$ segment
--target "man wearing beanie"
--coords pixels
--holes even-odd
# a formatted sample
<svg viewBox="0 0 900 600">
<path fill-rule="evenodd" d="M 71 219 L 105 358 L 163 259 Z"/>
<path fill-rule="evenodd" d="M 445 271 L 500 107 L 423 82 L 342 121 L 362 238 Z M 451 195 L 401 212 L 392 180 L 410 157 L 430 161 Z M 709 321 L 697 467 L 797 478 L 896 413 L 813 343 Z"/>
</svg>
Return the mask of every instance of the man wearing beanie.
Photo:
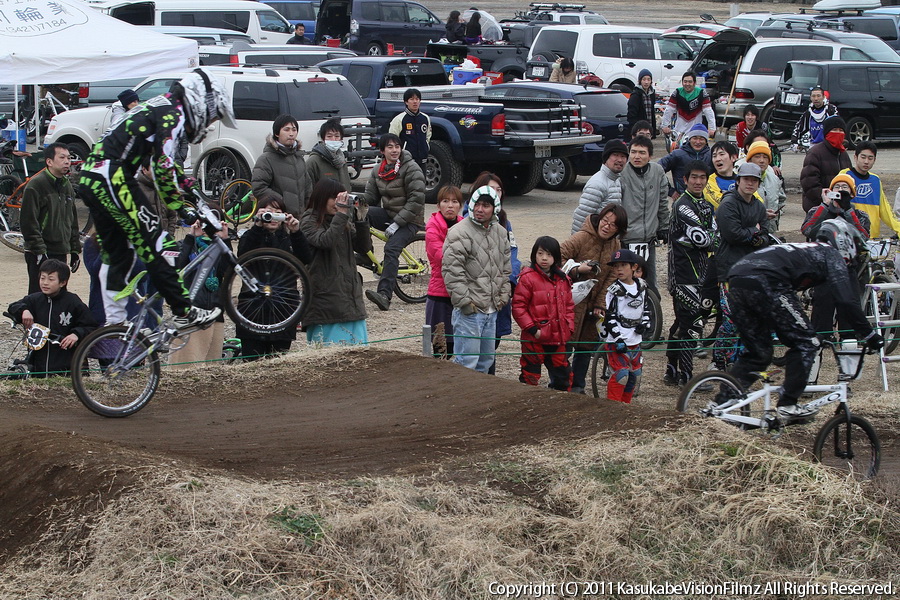
<svg viewBox="0 0 900 600">
<path fill-rule="evenodd" d="M 628 147 L 620 140 L 610 140 L 605 146 L 602 155 L 603 163 L 600 170 L 589 179 L 585 186 L 577 208 L 574 213 L 571 233 L 573 235 L 581 229 L 584 222 L 589 215 L 597 213 L 609 202 L 622 203 L 621 185 L 619 178 L 628 160 Z"/>
<path fill-rule="evenodd" d="M 656 95 L 655 90 L 652 85 L 652 73 L 647 69 L 642 69 L 639 73 L 638 80 L 638 84 L 631 93 L 627 105 L 627 110 L 628 132 L 630 132 L 636 123 L 643 120 L 651 123 L 651 137 L 655 138 L 657 134 L 656 117 L 655 113 Z"/>
<path fill-rule="evenodd" d="M 674 186 L 670 191 L 673 200 L 678 199 L 685 190 L 685 178 L 687 165 L 695 160 L 699 160 L 707 164 L 708 170 L 712 169 L 711 151 L 708 145 L 708 131 L 704 125 L 697 123 L 689 130 L 681 147 L 661 158 L 657 163 L 667 172 L 671 172 Z"/>
<path fill-rule="evenodd" d="M 780 212 L 786 203 L 786 195 L 780 179 L 770 167 L 771 159 L 771 149 L 768 142 L 760 140 L 752 143 L 747 150 L 746 162 L 758 165 L 762 172 L 762 177 L 758 192 L 765 203 L 768 220 L 766 224 L 767 231 L 771 233 L 778 231 L 779 218 Z"/>
<path fill-rule="evenodd" d="M 112 105 L 112 112 L 111 116 L 110 129 L 116 126 L 124 117 L 125 113 L 135 107 L 139 102 L 139 98 L 135 91 L 131 89 L 127 89 L 118 94 L 118 101 Z"/>
<path fill-rule="evenodd" d="M 818 87 L 812 90 L 810 96 L 810 106 L 807 112 L 803 114 L 796 124 L 791 137 L 792 150 L 796 151 L 801 146 L 808 148 L 824 140 L 824 133 L 823 128 L 825 120 L 838 114 L 836 106 L 830 104 L 823 89 Z"/>
<path fill-rule="evenodd" d="M 802 192 L 802 203 L 804 211 L 808 211 L 822 203 L 822 190 L 828 188 L 832 179 L 841 171 L 850 167 L 851 163 L 850 159 L 844 148 L 844 142 L 846 127 L 844 120 L 837 115 L 826 119 L 823 124 L 823 141 L 813 145 L 805 157 L 800 177 Z"/>
</svg>

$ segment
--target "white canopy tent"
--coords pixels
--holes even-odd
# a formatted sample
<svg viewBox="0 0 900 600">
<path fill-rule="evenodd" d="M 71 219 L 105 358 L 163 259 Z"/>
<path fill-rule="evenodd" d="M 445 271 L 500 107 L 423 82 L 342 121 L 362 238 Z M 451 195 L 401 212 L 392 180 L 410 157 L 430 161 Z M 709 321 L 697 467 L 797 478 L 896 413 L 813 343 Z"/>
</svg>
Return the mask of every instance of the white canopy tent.
<svg viewBox="0 0 900 600">
<path fill-rule="evenodd" d="M 195 41 L 158 33 L 147 28 L 135 26 L 98 12 L 79 0 L 0 0 L 0 83 L 29 85 L 76 83 L 152 75 L 164 71 L 187 70 L 198 66 L 198 47 Z M 39 101 L 36 87 L 36 106 Z"/>
</svg>

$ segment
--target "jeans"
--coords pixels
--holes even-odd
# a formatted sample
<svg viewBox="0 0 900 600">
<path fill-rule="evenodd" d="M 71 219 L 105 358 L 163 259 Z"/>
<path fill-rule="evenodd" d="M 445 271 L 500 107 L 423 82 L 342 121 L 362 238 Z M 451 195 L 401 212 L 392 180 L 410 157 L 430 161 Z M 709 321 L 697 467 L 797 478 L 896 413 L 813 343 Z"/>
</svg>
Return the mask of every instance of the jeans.
<svg viewBox="0 0 900 600">
<path fill-rule="evenodd" d="M 399 257 L 403 249 L 415 236 L 419 230 L 417 226 L 410 224 L 400 227 L 387 241 L 384 248 L 383 270 L 376 290 L 390 300 L 392 297 L 399 267 Z M 394 222 L 385 209 L 381 207 L 374 206 L 369 208 L 367 217 L 371 225 L 384 232 L 390 224 Z"/>
<path fill-rule="evenodd" d="M 457 308 L 453 308 L 452 321 L 454 336 L 454 362 L 468 368 L 487 374 L 495 359 L 495 340 L 497 311 L 487 314 L 476 312 L 470 315 L 465 315 Z"/>
</svg>

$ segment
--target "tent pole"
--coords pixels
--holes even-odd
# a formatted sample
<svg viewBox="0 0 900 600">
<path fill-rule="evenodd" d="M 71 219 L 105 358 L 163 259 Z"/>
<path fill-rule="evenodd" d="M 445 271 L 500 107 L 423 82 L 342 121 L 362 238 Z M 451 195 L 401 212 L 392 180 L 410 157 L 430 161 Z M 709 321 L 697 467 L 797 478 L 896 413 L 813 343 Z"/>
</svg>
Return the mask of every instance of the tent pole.
<svg viewBox="0 0 900 600">
<path fill-rule="evenodd" d="M 34 118 L 36 133 L 36 151 L 41 150 L 40 115 L 40 85 L 36 83 L 34 87 L 35 101 L 35 113 Z"/>
</svg>

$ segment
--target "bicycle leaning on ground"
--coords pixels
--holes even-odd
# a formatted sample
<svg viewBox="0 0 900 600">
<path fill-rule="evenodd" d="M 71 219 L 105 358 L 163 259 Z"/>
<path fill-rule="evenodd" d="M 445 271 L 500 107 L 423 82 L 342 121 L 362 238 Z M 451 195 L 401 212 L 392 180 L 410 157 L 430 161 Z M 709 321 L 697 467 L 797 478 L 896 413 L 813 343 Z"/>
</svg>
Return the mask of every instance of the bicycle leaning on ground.
<svg viewBox="0 0 900 600">
<path fill-rule="evenodd" d="M 193 329 L 177 330 L 170 316 L 159 315 L 152 307 L 160 295 L 143 296 L 135 289 L 146 272 L 141 272 L 117 295 L 117 301 L 133 296 L 140 307 L 139 312 L 123 324 L 109 325 L 95 330 L 80 342 L 73 357 L 72 383 L 78 398 L 91 411 L 106 417 L 124 417 L 137 412 L 149 402 L 158 388 L 162 359 L 167 353 L 183 346 Z M 232 320 L 249 331 L 262 334 L 279 332 L 295 326 L 305 312 L 310 295 L 309 277 L 305 269 L 293 255 L 278 249 L 260 248 L 236 257 L 227 243 L 216 234 L 222 226 L 207 204 L 204 195 L 194 190 L 194 203 L 207 234 L 213 241 L 180 272 L 184 278 L 193 282 L 188 292 L 192 301 L 222 258 L 230 263 L 219 285 L 221 303 Z M 157 324 L 148 328 L 147 322 Z"/>
<path fill-rule="evenodd" d="M 834 343 L 823 340 L 819 359 L 827 346 L 833 354 L 838 370 L 837 383 L 828 385 L 807 385 L 803 393 L 822 395 L 799 406 L 814 412 L 832 403 L 838 403 L 835 415 L 820 428 L 814 442 L 813 453 L 818 462 L 839 469 L 848 470 L 855 476 L 868 479 L 876 475 L 880 462 L 880 443 L 874 428 L 866 419 L 851 413 L 849 403 L 850 393 L 849 382 L 858 378 L 862 372 L 865 354 L 870 352 L 864 349 L 838 349 Z M 812 416 L 802 419 L 782 420 L 771 400 L 778 395 L 779 386 L 773 385 L 772 378 L 778 371 L 760 373 L 761 388 L 745 391 L 735 377 L 720 371 L 709 371 L 692 378 L 683 388 L 677 402 L 677 410 L 716 418 L 744 429 L 760 429 L 764 431 L 779 431 L 786 425 L 810 423 Z M 761 412 L 754 402 L 763 399 Z"/>
</svg>

